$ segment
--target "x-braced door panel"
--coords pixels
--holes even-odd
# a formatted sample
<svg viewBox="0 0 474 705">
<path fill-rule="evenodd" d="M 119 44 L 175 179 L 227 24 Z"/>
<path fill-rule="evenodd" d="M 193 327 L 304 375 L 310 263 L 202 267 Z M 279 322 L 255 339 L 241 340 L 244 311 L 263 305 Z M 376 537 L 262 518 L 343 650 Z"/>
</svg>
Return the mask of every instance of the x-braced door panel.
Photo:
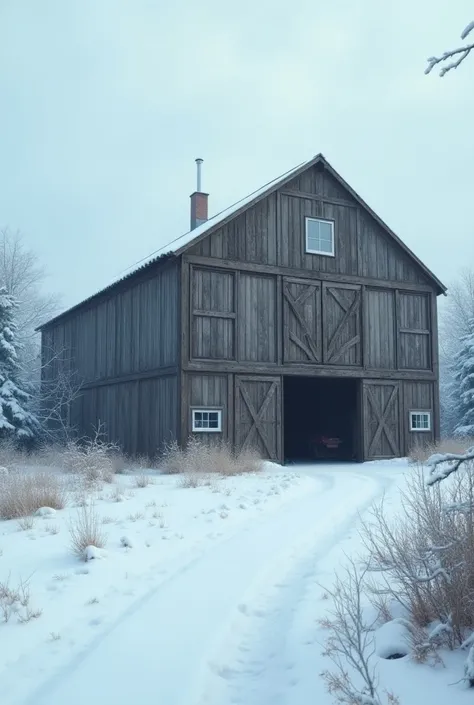
<svg viewBox="0 0 474 705">
<path fill-rule="evenodd" d="M 325 364 L 344 365 L 361 365 L 361 287 L 356 285 L 344 285 L 328 283 L 323 283 L 323 359 Z"/>
<path fill-rule="evenodd" d="M 283 278 L 284 344 L 284 363 L 312 363 L 317 364 L 322 362 L 321 347 L 321 286 L 319 282 L 311 282 L 294 278 Z"/>
<path fill-rule="evenodd" d="M 373 381 L 364 381 L 363 388 L 363 413 L 364 435 L 364 453 L 365 459 L 399 457 L 401 453 L 400 432 L 400 383 L 396 381 L 391 382 Z"/>
<path fill-rule="evenodd" d="M 241 450 L 252 449 L 259 451 L 264 458 L 277 461 L 281 460 L 281 381 L 280 377 L 260 376 L 243 376 L 235 375 L 235 440 L 237 448 Z"/>
</svg>

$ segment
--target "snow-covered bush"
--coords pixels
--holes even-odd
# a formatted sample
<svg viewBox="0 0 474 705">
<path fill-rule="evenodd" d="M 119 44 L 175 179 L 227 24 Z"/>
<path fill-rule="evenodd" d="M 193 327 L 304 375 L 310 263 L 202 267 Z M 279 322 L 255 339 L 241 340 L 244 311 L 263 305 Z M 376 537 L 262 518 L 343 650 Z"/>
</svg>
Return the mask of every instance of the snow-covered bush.
<svg viewBox="0 0 474 705">
<path fill-rule="evenodd" d="M 81 443 L 74 441 L 70 441 L 59 454 L 58 461 L 63 469 L 77 477 L 86 490 L 106 482 L 113 482 L 115 471 L 119 466 L 118 459 L 121 454 L 117 445 L 104 440 L 102 427 L 99 427 L 92 438 L 88 438 Z"/>
<path fill-rule="evenodd" d="M 75 555 L 84 560 L 91 560 L 91 555 L 90 546 L 101 550 L 106 544 L 107 536 L 103 531 L 101 525 L 101 521 L 94 504 L 86 504 L 78 509 L 76 515 L 70 522 L 69 529 L 71 541 L 71 549 Z"/>
<path fill-rule="evenodd" d="M 50 507 L 54 509 L 61 509 L 65 507 L 67 500 L 67 493 L 62 479 L 52 472 L 14 469 L 5 474 L 0 474 L 0 519 L 11 519 L 23 517 L 33 514 L 42 507 Z"/>
<path fill-rule="evenodd" d="M 374 507 L 370 518 L 362 523 L 362 536 L 369 555 L 369 568 L 377 577 L 372 590 L 382 592 L 401 605 L 414 623 L 426 628 L 434 623 L 444 625 L 445 635 L 451 647 L 462 644 L 470 630 L 474 629 L 474 465 L 469 465 L 464 472 L 453 474 L 449 481 L 428 485 L 422 468 L 418 468 L 410 477 L 406 491 L 402 493 L 401 513 L 392 519 L 388 519 L 383 502 Z"/>
</svg>

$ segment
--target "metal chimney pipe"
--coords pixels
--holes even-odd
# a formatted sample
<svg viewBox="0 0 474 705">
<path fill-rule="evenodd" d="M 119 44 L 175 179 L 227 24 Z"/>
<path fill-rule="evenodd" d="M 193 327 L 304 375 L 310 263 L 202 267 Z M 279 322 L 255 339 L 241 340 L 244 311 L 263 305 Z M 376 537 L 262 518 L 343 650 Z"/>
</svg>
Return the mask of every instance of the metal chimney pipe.
<svg viewBox="0 0 474 705">
<path fill-rule="evenodd" d="M 198 158 L 195 160 L 197 167 L 197 188 L 196 190 L 199 194 L 201 191 L 201 166 L 203 162 L 203 158 Z"/>
</svg>

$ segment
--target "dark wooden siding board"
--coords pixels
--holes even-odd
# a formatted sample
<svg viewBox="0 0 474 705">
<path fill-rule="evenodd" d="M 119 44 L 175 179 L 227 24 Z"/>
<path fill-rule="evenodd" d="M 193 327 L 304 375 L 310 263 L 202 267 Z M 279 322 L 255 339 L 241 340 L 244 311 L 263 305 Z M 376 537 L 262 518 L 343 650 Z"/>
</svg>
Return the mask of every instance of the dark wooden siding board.
<svg viewBox="0 0 474 705">
<path fill-rule="evenodd" d="M 428 294 L 397 292 L 398 308 L 398 326 L 399 354 L 398 365 L 400 369 L 408 369 L 419 370 L 431 369 L 432 365 L 431 356 L 432 352 L 431 331 L 430 298 Z"/>
<path fill-rule="evenodd" d="M 238 341 L 239 349 L 239 360 L 246 361 L 276 363 L 277 359 L 277 328 L 276 277 L 260 276 L 249 274 L 241 274 L 239 281 L 239 337 Z"/>
<path fill-rule="evenodd" d="M 314 167 L 302 173 L 302 174 L 285 185 L 284 189 L 301 191 L 323 197 L 333 198 L 343 200 L 353 205 L 358 204 L 355 200 L 333 176 L 328 172 L 318 167 Z"/>
<path fill-rule="evenodd" d="M 359 272 L 359 276 L 411 283 L 428 283 L 417 264 L 410 261 L 407 254 L 401 249 L 369 214 L 359 208 L 359 216 L 361 239 L 361 258 Z"/>
<path fill-rule="evenodd" d="M 439 355 L 437 303 L 437 296 L 432 292 L 431 297 L 430 324 L 431 332 L 432 365 L 432 369 L 437 381 L 433 388 L 434 424 L 434 436 L 437 441 L 440 437 L 440 400 L 439 396 L 440 392 L 439 387 Z"/>
<path fill-rule="evenodd" d="M 379 369 L 392 370 L 396 369 L 396 333 L 395 310 L 395 300 L 394 291 L 388 290 L 366 288 L 366 297 L 365 314 L 366 318 L 365 335 L 365 355 L 366 367 L 370 369 Z"/>
</svg>

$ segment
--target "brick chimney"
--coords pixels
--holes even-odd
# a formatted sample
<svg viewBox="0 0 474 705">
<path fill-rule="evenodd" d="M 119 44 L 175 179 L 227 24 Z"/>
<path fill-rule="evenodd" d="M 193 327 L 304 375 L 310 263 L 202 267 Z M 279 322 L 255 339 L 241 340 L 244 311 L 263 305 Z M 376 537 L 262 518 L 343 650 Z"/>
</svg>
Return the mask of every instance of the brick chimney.
<svg viewBox="0 0 474 705">
<path fill-rule="evenodd" d="M 191 194 L 190 198 L 191 200 L 190 229 L 193 230 L 208 220 L 208 194 L 201 191 L 201 167 L 203 160 L 200 158 L 196 159 L 197 171 L 197 188 L 195 192 Z"/>
</svg>

